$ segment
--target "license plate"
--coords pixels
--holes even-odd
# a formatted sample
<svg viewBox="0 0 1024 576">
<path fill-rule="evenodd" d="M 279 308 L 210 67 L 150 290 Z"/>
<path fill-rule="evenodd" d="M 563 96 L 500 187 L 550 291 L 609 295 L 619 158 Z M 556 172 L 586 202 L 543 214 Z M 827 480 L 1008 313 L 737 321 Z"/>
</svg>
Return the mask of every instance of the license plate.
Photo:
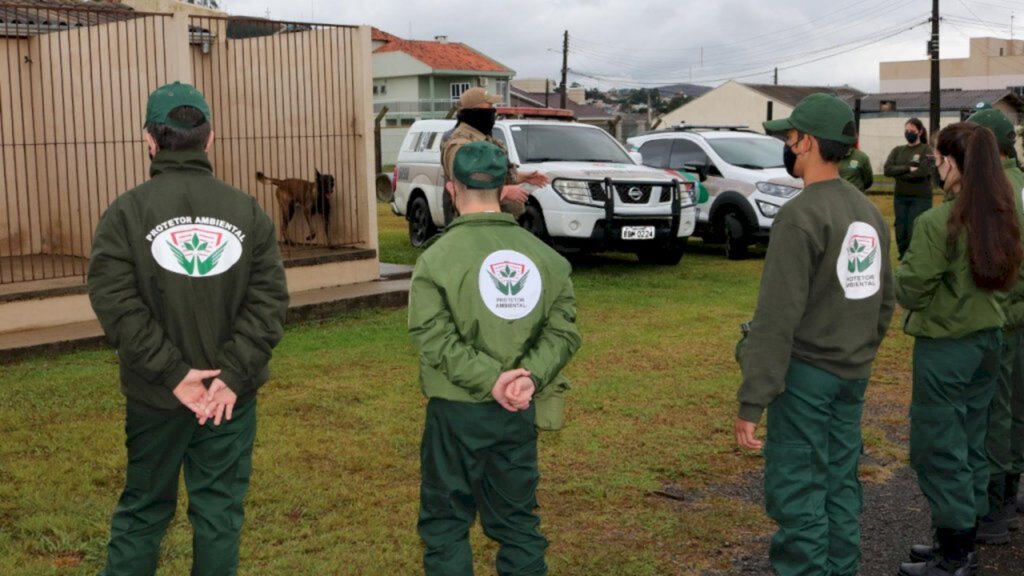
<svg viewBox="0 0 1024 576">
<path fill-rule="evenodd" d="M 655 226 L 624 226 L 621 230 L 621 238 L 624 240 L 649 240 L 655 238 Z"/>
</svg>

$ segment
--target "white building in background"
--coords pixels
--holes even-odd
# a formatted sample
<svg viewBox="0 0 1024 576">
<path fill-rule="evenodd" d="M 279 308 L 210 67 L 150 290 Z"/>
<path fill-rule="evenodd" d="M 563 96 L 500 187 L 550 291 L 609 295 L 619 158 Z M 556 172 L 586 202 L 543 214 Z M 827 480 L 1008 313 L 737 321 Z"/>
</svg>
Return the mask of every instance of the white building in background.
<svg viewBox="0 0 1024 576">
<path fill-rule="evenodd" d="M 940 81 L 942 89 L 983 90 L 1017 89 L 1024 93 L 1024 40 L 1012 40 L 988 37 L 971 38 L 968 58 L 940 58 Z M 930 87 L 930 60 L 924 59 L 914 61 L 880 62 L 880 92 L 885 93 L 929 91 Z"/>
</svg>

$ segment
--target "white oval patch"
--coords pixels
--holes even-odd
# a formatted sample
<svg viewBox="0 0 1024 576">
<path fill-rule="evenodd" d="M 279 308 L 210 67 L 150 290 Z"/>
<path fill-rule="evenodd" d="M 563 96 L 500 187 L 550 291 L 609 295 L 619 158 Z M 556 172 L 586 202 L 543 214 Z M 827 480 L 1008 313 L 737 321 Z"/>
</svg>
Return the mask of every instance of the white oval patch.
<svg viewBox="0 0 1024 576">
<path fill-rule="evenodd" d="M 880 290 L 882 261 L 887 255 L 883 254 L 877 231 L 869 224 L 862 222 L 853 222 L 849 227 L 844 240 L 843 247 L 837 260 L 837 276 L 847 298 L 853 300 L 865 299 L 874 295 Z"/>
<path fill-rule="evenodd" d="M 489 255 L 482 264 L 479 275 L 479 287 L 481 298 L 490 311 L 500 318 L 511 320 L 520 319 L 531 313 L 539 301 L 542 291 L 542 280 L 539 269 L 530 258 L 518 252 L 510 250 L 499 250 Z"/>
<path fill-rule="evenodd" d="M 227 271 L 239 260 L 242 254 L 242 245 L 238 238 L 231 232 L 223 228 L 199 224 L 186 224 L 169 228 L 154 238 L 151 247 L 152 256 L 161 267 L 171 272 L 192 277 L 208 277 L 218 275 Z"/>
</svg>

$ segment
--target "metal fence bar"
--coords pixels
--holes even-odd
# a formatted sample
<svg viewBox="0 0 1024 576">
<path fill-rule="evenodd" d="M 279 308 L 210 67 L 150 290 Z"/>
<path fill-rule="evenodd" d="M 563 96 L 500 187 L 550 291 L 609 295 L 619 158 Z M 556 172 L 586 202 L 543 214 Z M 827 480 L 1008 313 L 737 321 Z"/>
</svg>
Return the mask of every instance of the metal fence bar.
<svg viewBox="0 0 1024 576">
<path fill-rule="evenodd" d="M 173 16 L 111 7 L 27 4 L 0 0 L 0 232 L 0 284 L 84 276 L 93 232 L 101 214 L 118 195 L 145 180 L 148 165 L 142 135 L 144 99 L 151 90 L 167 81 L 172 65 L 167 33 L 178 29 L 167 20 Z M 252 194 L 294 240 L 315 245 L 351 245 L 365 242 L 358 183 L 367 168 L 360 166 L 358 143 L 364 137 L 356 106 L 353 58 L 365 57 L 352 42 L 354 27 L 214 16 L 189 17 L 192 79 L 212 102 L 218 139 L 212 152 L 221 177 Z M 256 183 L 256 170 L 276 178 L 315 182 L 314 169 L 336 177 L 329 218 L 313 218 L 311 231 L 303 218 L 294 218 L 286 230 L 273 187 Z"/>
</svg>

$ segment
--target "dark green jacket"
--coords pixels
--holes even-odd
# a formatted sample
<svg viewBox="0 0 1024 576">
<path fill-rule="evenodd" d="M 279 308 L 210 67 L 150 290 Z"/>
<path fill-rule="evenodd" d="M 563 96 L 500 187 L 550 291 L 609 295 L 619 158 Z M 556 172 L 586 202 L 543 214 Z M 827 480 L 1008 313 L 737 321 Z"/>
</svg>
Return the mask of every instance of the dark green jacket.
<svg viewBox="0 0 1024 576">
<path fill-rule="evenodd" d="M 1010 293 L 1004 308 L 1007 317 L 1005 328 L 1010 329 L 1016 329 L 1024 327 L 1024 265 L 1022 265 L 1017 283 Z M 1024 174 L 1013 159 L 1005 159 L 1002 163 L 1005 172 L 1013 190 L 1015 203 L 1019 214 L 1021 214 L 1022 240 L 1024 240 Z"/>
<path fill-rule="evenodd" d="M 785 378 L 792 356 L 844 379 L 867 378 L 878 347 L 889 325 L 894 307 L 892 274 L 889 256 L 890 241 L 889 228 L 874 204 L 848 182 L 836 179 L 810 185 L 780 210 L 772 227 L 769 247 L 764 266 L 757 308 L 748 335 L 736 352 L 744 377 L 738 394 L 740 419 L 757 423 L 763 411 L 785 388 Z"/>
<path fill-rule="evenodd" d="M 130 399 L 158 409 L 174 409 L 181 405 L 171 392 L 191 368 L 223 370 L 220 377 L 244 402 L 267 380 L 271 352 L 282 336 L 288 293 L 273 223 L 254 198 L 215 178 L 206 153 L 159 151 L 153 161 L 150 180 L 117 198 L 104 214 L 96 230 L 88 273 L 89 297 L 108 339 L 118 350 L 123 393 Z"/>
<path fill-rule="evenodd" d="M 975 285 L 969 267 L 966 233 L 961 233 L 952 255 L 947 248 L 947 222 L 954 203 L 950 200 L 925 212 L 916 220 L 914 234 L 909 247 L 896 271 L 896 299 L 908 312 L 904 320 L 904 332 L 915 337 L 942 338 L 959 338 L 980 330 L 1002 327 L 1006 319 L 1002 306 L 1005 294 L 983 290 Z"/>
<path fill-rule="evenodd" d="M 899 196 L 928 196 L 932 195 L 933 162 L 931 158 L 932 148 L 924 142 L 913 146 L 901 145 L 894 148 L 889 155 L 884 166 L 884 174 L 895 179 L 895 194 Z M 913 164 L 917 164 L 917 170 L 912 170 Z"/>
<path fill-rule="evenodd" d="M 426 397 L 478 403 L 492 401 L 491 390 L 500 373 L 515 368 L 529 369 L 541 393 L 556 377 L 582 343 L 575 324 L 576 310 L 569 263 L 535 236 L 518 226 L 509 214 L 481 213 L 456 217 L 445 233 L 418 258 L 411 282 L 408 321 L 409 332 L 420 356 L 420 384 Z"/>
<path fill-rule="evenodd" d="M 863 193 L 873 185 L 873 170 L 869 158 L 866 153 L 856 148 L 851 148 L 848 154 L 839 164 L 839 172 L 841 178 L 851 183 Z"/>
</svg>

